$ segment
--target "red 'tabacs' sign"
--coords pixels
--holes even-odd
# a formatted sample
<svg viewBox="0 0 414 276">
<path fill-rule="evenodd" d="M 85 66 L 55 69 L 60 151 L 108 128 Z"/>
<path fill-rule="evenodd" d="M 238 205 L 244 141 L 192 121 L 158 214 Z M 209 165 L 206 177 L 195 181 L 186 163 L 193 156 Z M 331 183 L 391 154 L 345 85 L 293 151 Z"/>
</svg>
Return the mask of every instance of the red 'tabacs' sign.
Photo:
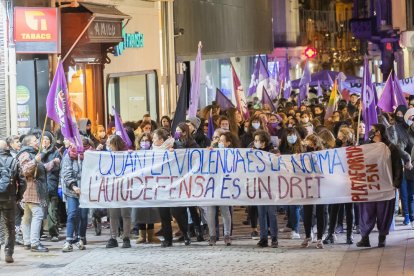
<svg viewBox="0 0 414 276">
<path fill-rule="evenodd" d="M 22 52 L 31 52 L 31 48 L 35 52 L 55 52 L 59 49 L 60 41 L 59 27 L 60 21 L 57 8 L 29 7 L 15 7 L 14 16 L 15 27 L 14 30 L 14 39 L 18 50 L 18 44 L 23 42 Z M 57 47 L 52 47 L 52 44 Z M 42 43 L 40 44 L 36 44 L 34 43 Z"/>
</svg>

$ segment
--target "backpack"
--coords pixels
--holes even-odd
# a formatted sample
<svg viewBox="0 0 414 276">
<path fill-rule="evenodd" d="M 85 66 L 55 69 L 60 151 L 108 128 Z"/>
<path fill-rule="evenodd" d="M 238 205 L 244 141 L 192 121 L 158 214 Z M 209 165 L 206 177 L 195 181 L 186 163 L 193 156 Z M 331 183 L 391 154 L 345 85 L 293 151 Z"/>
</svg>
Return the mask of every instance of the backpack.
<svg viewBox="0 0 414 276">
<path fill-rule="evenodd" d="M 13 173 L 15 172 L 17 164 L 17 162 L 14 158 L 10 157 L 5 157 L 7 158 L 0 157 L 0 194 L 3 194 L 8 192 L 9 185 L 13 183 L 14 181 L 14 177 Z"/>
</svg>

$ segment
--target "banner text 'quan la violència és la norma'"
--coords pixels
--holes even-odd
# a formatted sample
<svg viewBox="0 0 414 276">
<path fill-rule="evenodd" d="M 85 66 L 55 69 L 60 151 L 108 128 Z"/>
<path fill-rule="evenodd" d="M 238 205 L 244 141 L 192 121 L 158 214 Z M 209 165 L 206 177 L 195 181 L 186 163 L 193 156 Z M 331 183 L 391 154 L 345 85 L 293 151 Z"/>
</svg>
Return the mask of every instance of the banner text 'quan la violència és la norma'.
<svg viewBox="0 0 414 276">
<path fill-rule="evenodd" d="M 80 203 L 82 207 L 101 208 L 142 207 L 203 206 L 238 205 L 296 205 L 378 201 L 390 199 L 395 196 L 392 179 L 390 152 L 387 146 L 381 143 L 376 143 L 362 146 L 342 148 L 292 155 L 277 155 L 258 150 L 246 149 L 191 149 L 152 151 L 109 152 L 87 151 L 83 162 Z"/>
</svg>

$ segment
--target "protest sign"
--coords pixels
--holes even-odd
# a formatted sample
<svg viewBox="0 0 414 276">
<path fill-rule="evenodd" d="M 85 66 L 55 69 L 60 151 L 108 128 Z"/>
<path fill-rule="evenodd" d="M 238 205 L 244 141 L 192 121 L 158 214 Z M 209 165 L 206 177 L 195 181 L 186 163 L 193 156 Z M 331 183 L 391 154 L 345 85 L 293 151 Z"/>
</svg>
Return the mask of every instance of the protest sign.
<svg viewBox="0 0 414 276">
<path fill-rule="evenodd" d="M 387 146 L 381 143 L 376 143 L 355 147 L 348 147 L 294 155 L 276 155 L 263 151 L 248 149 L 192 149 L 152 151 L 109 152 L 87 151 L 83 162 L 80 203 L 82 207 L 101 208 L 143 207 L 194 206 L 246 205 L 293 205 L 378 201 L 392 199 L 395 195 L 392 179 L 390 152 Z"/>
</svg>

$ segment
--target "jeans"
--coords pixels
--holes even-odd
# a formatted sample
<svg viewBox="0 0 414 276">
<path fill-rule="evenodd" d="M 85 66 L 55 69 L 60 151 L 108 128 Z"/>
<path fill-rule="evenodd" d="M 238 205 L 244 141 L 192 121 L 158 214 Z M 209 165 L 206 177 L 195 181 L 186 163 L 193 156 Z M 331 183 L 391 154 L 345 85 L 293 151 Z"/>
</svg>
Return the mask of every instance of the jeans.
<svg viewBox="0 0 414 276">
<path fill-rule="evenodd" d="M 0 204 L 0 246 L 3 242 L 5 245 L 5 255 L 8 256 L 12 256 L 14 252 L 15 238 L 15 208 L 8 208 L 11 206 L 15 207 L 14 206 L 9 204 L 9 206 L 2 206 L 2 204 Z"/>
<path fill-rule="evenodd" d="M 86 232 L 88 219 L 88 215 L 89 209 L 85 208 L 79 208 L 79 199 L 72 197 L 67 197 L 67 215 L 66 236 L 66 240 L 70 242 L 79 238 L 86 238 Z"/>
<path fill-rule="evenodd" d="M 22 226 L 24 245 L 28 245 L 35 246 L 40 243 L 40 232 L 44 216 L 44 208 L 39 205 L 41 204 L 31 203 L 24 203 L 24 214 L 22 220 Z"/>
<path fill-rule="evenodd" d="M 224 234 L 226 236 L 230 236 L 231 230 L 231 218 L 230 207 L 228 206 L 220 206 L 221 215 L 223 220 Z M 209 228 L 209 236 L 216 236 L 216 210 L 217 210 L 215 206 L 210 206 L 208 207 L 207 208 L 207 221 Z"/>
<path fill-rule="evenodd" d="M 124 238 L 130 238 L 131 224 L 131 217 L 132 209 L 130 208 L 110 208 L 109 211 L 111 231 L 111 238 L 116 239 L 118 231 L 119 224 L 118 223 L 121 216 L 123 220 L 123 234 Z"/>
<path fill-rule="evenodd" d="M 294 231 L 298 233 L 299 233 L 300 214 L 300 206 L 298 205 L 289 205 L 288 208 L 289 215 L 288 216 L 288 226 Z"/>
<path fill-rule="evenodd" d="M 413 214 L 414 208 L 414 196 L 413 198 L 414 192 L 414 180 L 409 180 L 404 177 L 400 187 L 400 191 L 401 203 L 404 216 L 405 215 L 409 215 L 410 219 L 410 221 L 414 221 L 414 212 Z"/>
<path fill-rule="evenodd" d="M 270 232 L 272 237 L 276 237 L 277 239 L 278 227 L 277 223 L 276 210 L 277 206 L 275 205 L 266 205 L 264 206 L 258 206 L 259 223 L 260 227 L 260 239 L 264 239 L 267 240 L 268 234 L 268 228 L 270 228 Z M 269 224 L 268 222 L 269 219 Z"/>
<path fill-rule="evenodd" d="M 49 233 L 51 237 L 58 237 L 59 233 L 58 224 L 58 204 L 59 200 L 57 195 L 49 195 L 48 214 L 47 219 L 48 223 L 48 227 Z"/>
</svg>

